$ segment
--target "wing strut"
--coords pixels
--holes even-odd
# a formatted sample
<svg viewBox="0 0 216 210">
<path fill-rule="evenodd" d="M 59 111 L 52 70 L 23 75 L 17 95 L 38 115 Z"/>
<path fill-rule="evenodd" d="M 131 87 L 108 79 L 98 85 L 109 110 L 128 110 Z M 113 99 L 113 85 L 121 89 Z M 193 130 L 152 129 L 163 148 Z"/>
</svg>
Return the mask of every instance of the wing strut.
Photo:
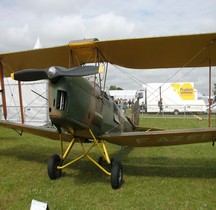
<svg viewBox="0 0 216 210">
<path fill-rule="evenodd" d="M 6 103 L 5 88 L 4 82 L 3 67 L 2 62 L 0 62 L 0 76 L 1 88 L 2 100 L 3 112 L 5 121 L 7 118 L 7 107 Z"/>
<path fill-rule="evenodd" d="M 211 59 L 209 59 L 209 97 L 208 101 L 209 99 L 208 110 L 209 110 L 208 115 L 208 127 L 211 127 L 211 110 L 210 112 L 211 108 Z"/>
<path fill-rule="evenodd" d="M 24 117 L 23 106 L 22 91 L 21 83 L 22 82 L 18 81 L 18 86 L 19 96 L 20 106 L 21 120 L 22 124 L 24 124 Z"/>
</svg>

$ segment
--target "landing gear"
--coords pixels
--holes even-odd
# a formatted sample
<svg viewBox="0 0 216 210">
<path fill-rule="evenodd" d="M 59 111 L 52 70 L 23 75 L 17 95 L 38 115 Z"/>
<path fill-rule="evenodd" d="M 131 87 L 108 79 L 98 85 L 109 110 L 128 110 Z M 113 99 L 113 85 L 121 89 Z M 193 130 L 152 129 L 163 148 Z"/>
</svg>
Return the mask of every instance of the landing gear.
<svg viewBox="0 0 216 210">
<path fill-rule="evenodd" d="M 98 164 L 102 166 L 102 165 L 106 165 L 107 163 L 105 159 L 101 156 L 98 158 Z M 110 168 L 112 168 L 113 164 L 115 160 L 116 159 L 112 158 L 110 160 Z"/>
<path fill-rule="evenodd" d="M 62 170 L 57 168 L 57 167 L 61 165 L 61 158 L 58 156 L 60 155 L 54 154 L 48 159 L 48 174 L 50 179 L 56 179 L 60 177 L 61 175 Z"/>
<path fill-rule="evenodd" d="M 89 131 L 92 137 L 93 141 L 91 141 L 91 145 L 86 147 L 84 147 L 83 143 L 80 138 L 76 138 L 72 135 L 72 139 L 67 148 L 64 152 L 63 147 L 63 141 L 60 132 L 60 140 L 61 144 L 62 156 L 60 157 L 59 155 L 55 154 L 50 157 L 48 161 L 48 174 L 50 179 L 56 179 L 60 177 L 61 175 L 62 169 L 63 169 L 76 162 L 84 158 L 88 158 L 89 160 L 106 174 L 111 177 L 110 181 L 113 189 L 118 189 L 121 187 L 123 180 L 123 168 L 121 163 L 113 158 L 110 159 L 106 148 L 105 141 L 96 139 L 92 131 L 89 128 Z M 65 164 L 63 164 L 64 160 L 68 157 L 68 155 L 76 142 L 79 142 L 83 151 L 83 153 Z M 90 155 L 90 151 L 96 146 L 97 146 L 103 157 L 99 157 L 98 162 L 93 159 Z M 105 167 L 103 166 L 105 163 Z"/>
<path fill-rule="evenodd" d="M 101 155 L 98 159 L 98 164 L 101 166 L 105 164 L 106 163 L 103 157 Z"/>
<path fill-rule="evenodd" d="M 115 189 L 119 189 L 121 186 L 123 182 L 123 167 L 121 163 L 121 162 L 118 161 L 113 158 L 111 158 L 109 166 L 110 166 L 111 172 L 110 180 L 112 188 Z M 102 165 L 100 166 L 107 164 L 103 157 L 100 156 L 98 160 L 99 165 Z"/>
<path fill-rule="evenodd" d="M 111 185 L 113 189 L 119 189 L 123 183 L 123 167 L 121 163 L 121 162 L 118 161 L 121 156 L 122 156 L 123 152 L 123 150 L 126 148 L 122 146 L 118 153 L 116 154 L 115 158 L 111 158 Z"/>
<path fill-rule="evenodd" d="M 111 180 L 110 178 L 112 188 L 115 189 L 119 189 L 121 186 L 123 182 L 123 169 L 122 164 L 118 161 L 114 161 L 112 165 L 111 172 Z"/>
</svg>

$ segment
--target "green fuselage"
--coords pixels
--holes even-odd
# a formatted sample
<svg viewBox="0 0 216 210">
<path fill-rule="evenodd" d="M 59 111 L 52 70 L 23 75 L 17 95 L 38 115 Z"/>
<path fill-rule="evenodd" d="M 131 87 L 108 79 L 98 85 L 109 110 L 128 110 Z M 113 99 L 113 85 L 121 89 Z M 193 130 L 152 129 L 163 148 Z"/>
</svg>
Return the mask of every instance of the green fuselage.
<svg viewBox="0 0 216 210">
<path fill-rule="evenodd" d="M 132 131 L 132 126 L 128 119 L 124 116 L 122 112 L 114 102 L 110 96 L 108 96 L 105 92 L 101 91 L 98 85 L 84 78 L 80 77 L 62 77 L 55 83 L 49 82 L 49 110 L 50 118 L 53 124 L 58 128 L 63 128 L 69 132 L 72 128 L 74 132 L 91 129 L 95 135 L 102 135 L 105 133 L 113 132 L 117 132 Z"/>
</svg>

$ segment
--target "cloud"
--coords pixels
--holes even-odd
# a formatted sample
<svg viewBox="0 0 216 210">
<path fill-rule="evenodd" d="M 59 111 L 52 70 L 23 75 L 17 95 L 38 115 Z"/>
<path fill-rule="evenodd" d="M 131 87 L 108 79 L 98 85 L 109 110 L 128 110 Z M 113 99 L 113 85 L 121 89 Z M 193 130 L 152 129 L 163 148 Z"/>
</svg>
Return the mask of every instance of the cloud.
<svg viewBox="0 0 216 210">
<path fill-rule="evenodd" d="M 207 33 L 216 31 L 216 26 L 215 22 L 216 18 L 216 7 L 215 0 L 193 0 L 189 1 L 185 0 L 154 0 L 150 1 L 136 0 L 133 1 L 125 0 L 112 1 L 108 0 L 66 0 L 62 1 L 56 0 L 39 0 L 35 1 L 27 0 L 2 0 L 0 7 L 0 17 L 2 21 L 0 23 L 1 28 L 0 39 L 1 44 L 0 49 L 0 53 L 30 49 L 32 49 L 39 35 L 42 45 L 46 47 L 65 44 L 72 40 L 87 38 L 98 38 L 102 40 L 145 37 L 184 34 Z M 137 77 L 142 79 L 144 82 L 153 81 L 164 82 L 169 75 L 167 72 L 175 70 L 163 70 L 141 71 L 129 71 Z M 108 82 L 124 88 L 133 88 L 139 86 L 124 76 L 125 80 L 120 80 L 119 71 L 111 68 L 110 73 L 110 78 Z M 204 90 L 203 78 L 203 74 L 199 72 L 200 77 L 196 80 L 197 77 L 187 77 L 184 81 L 195 80 Z"/>
<path fill-rule="evenodd" d="M 64 0 L 63 2 L 58 0 L 37 1 L 21 0 L 12 0 L 3 2 L 0 7 L 0 18 L 5 21 L 1 21 L 1 25 L 4 31 L 4 35 L 0 35 L 0 41 L 5 41 L 5 37 L 10 36 L 12 30 L 22 33 L 13 35 L 13 42 L 20 43 L 22 39 L 23 48 L 20 48 L 12 42 L 11 49 L 15 50 L 17 46 L 19 51 L 25 47 L 29 50 L 39 35 L 41 37 L 41 41 L 45 42 L 44 46 L 67 43 L 72 39 L 79 39 L 92 37 L 96 37 L 102 40 L 109 39 L 130 38 L 152 36 L 171 35 L 192 33 L 211 32 L 216 30 L 216 25 L 214 22 L 216 18 L 214 0 L 208 0 L 204 2 L 200 1 L 177 1 L 165 0 L 143 1 L 139 0 L 129 1 L 128 0 L 110 1 L 106 0 L 102 2 L 98 0 L 91 0 L 87 1 L 83 0 Z M 25 27 L 30 31 L 22 32 Z"/>
</svg>

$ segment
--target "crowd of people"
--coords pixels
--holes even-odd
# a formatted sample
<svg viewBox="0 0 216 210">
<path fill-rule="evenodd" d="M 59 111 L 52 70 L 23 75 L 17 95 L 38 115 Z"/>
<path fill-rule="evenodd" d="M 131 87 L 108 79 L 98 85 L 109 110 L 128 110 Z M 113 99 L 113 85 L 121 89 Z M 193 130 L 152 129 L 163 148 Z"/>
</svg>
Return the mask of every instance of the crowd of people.
<svg viewBox="0 0 216 210">
<path fill-rule="evenodd" d="M 133 97 L 132 101 L 131 99 L 127 100 L 129 99 L 125 99 L 119 98 L 115 100 L 115 102 L 119 107 L 121 109 L 125 111 L 127 110 L 125 109 L 132 109 L 135 103 L 135 99 Z"/>
<path fill-rule="evenodd" d="M 120 109 L 126 111 L 126 109 L 133 109 L 135 103 L 135 99 L 134 98 L 132 99 L 127 100 L 129 99 L 116 98 L 118 99 L 114 99 L 115 103 L 119 106 Z M 163 111 L 163 104 L 162 97 L 158 102 L 158 106 L 159 110 L 157 114 L 161 114 Z M 146 105 L 145 107 L 144 102 L 142 102 L 142 106 L 139 107 L 144 110 L 145 113 L 146 111 Z"/>
</svg>

